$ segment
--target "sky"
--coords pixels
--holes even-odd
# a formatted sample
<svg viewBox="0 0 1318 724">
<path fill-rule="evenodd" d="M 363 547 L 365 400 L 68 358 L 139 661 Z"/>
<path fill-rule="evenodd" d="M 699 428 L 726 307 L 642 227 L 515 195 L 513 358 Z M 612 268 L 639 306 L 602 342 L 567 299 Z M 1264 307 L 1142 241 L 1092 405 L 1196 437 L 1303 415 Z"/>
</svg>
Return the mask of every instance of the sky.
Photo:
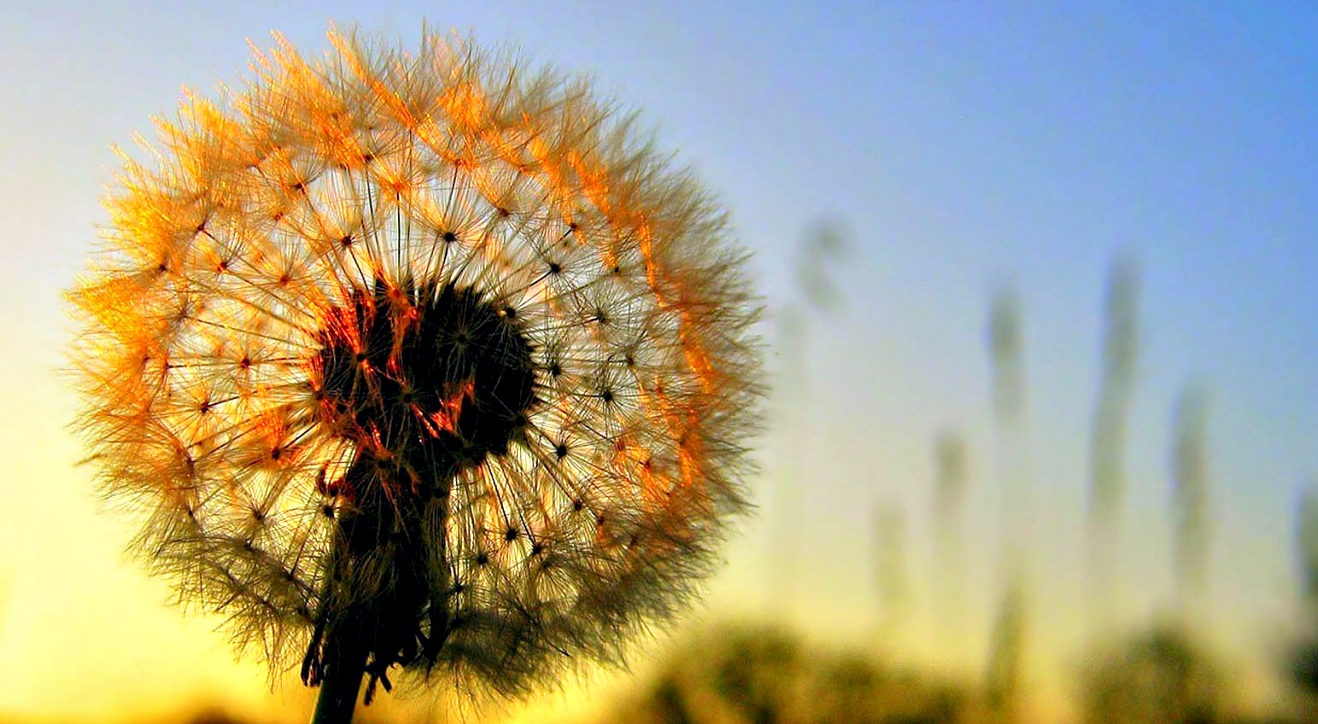
<svg viewBox="0 0 1318 724">
<path fill-rule="evenodd" d="M 414 45 L 424 20 L 595 78 L 597 90 L 635 108 L 680 165 L 691 166 L 727 207 L 766 300 L 774 394 L 770 430 L 758 440 L 757 515 L 727 550 L 728 569 L 712 583 L 702 617 L 784 615 L 821 636 L 850 641 L 875 639 L 874 510 L 900 510 L 908 522 L 909 621 L 900 634 L 874 644 L 956 666 L 978 665 L 999 587 L 1002 451 L 993 421 L 985 330 L 991 293 L 1009 284 L 1022 301 L 1026 414 L 1020 450 L 1029 492 L 1024 506 L 1036 669 L 1069 670 L 1082 647 L 1084 530 L 1089 432 L 1098 385 L 1104 283 L 1114 257 L 1135 258 L 1141 271 L 1140 352 L 1130 417 L 1119 597 L 1124 620 L 1149 621 L 1171 601 L 1169 448 L 1173 403 L 1184 384 L 1198 383 L 1210 394 L 1211 626 L 1220 644 L 1262 667 L 1284 645 L 1296 605 L 1293 522 L 1298 493 L 1318 472 L 1318 284 L 1318 135 L 1318 11 L 1301 3 L 838 3 L 698 2 L 389 3 L 240 1 L 209 4 L 10 1 L 0 27 L 0 311 L 0 491 L 0 704 L 0 713 L 109 716 L 127 706 L 166 709 L 223 690 L 246 707 L 298 699 L 296 691 L 270 695 L 260 664 L 235 663 L 213 620 L 172 609 L 164 582 L 148 578 L 120 554 L 132 533 L 98 499 L 68 426 L 79 404 L 61 370 L 74 324 L 61 295 L 81 272 L 107 214 L 99 203 L 119 166 L 111 147 L 152 135 L 151 116 L 172 114 L 185 87 L 206 94 L 249 77 L 250 44 L 267 49 L 276 30 L 310 56 L 324 49 L 331 20 Z M 934 439 L 944 428 L 961 431 L 969 447 L 967 629 L 957 646 L 934 649 L 928 521 Z M 822 218 L 842 229 L 848 251 L 827 270 L 842 304 L 808 311 L 798 359 L 782 354 L 777 318 L 802 300 L 791 268 L 801 242 Z M 790 530 L 795 563 L 772 560 L 773 539 Z M 798 485 L 801 504 L 784 509 L 783 484 Z"/>
</svg>

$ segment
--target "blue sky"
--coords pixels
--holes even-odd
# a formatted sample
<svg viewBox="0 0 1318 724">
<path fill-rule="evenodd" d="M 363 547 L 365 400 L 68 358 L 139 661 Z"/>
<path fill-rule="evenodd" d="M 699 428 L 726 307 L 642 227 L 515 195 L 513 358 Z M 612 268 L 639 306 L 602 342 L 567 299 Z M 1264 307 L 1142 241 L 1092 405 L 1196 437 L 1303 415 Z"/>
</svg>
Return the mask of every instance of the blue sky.
<svg viewBox="0 0 1318 724">
<path fill-rule="evenodd" d="M 1318 11 L 1301 3 L 1000 3 L 835 3 L 828 13 L 811 3 L 357 3 L 231 2 L 209 5 L 9 2 L 0 36 L 0 303 L 13 312 L 0 319 L 1 460 L 20 473 L 0 483 L 22 502 L 0 512 L 0 542 L 29 554 L 0 580 L 8 582 L 11 618 L 44 606 L 34 571 L 91 565 L 79 551 L 106 550 L 96 561 L 115 562 L 123 533 L 93 514 L 86 470 L 68 466 L 79 455 L 62 426 L 75 404 L 55 374 L 70 327 L 59 294 L 82 268 L 104 213 L 98 202 L 117 165 L 109 147 L 150 131 L 149 116 L 173 113 L 184 85 L 205 93 L 246 76 L 250 41 L 265 48 L 274 29 L 314 56 L 331 19 L 413 43 L 422 22 L 471 31 L 485 43 L 513 42 L 537 59 L 594 75 L 599 89 L 641 109 L 662 148 L 674 149 L 726 201 L 774 311 L 793 299 L 790 260 L 807 227 L 822 216 L 845 226 L 853 250 L 835 274 L 846 308 L 813 320 L 805 358 L 810 377 L 779 380 L 784 395 L 808 385 L 813 402 L 762 442 L 766 481 L 781 475 L 787 450 L 808 473 L 808 503 L 797 517 L 803 557 L 822 562 L 804 575 L 803 611 L 829 601 L 842 628 L 863 629 L 872 617 L 869 511 L 883 500 L 904 507 L 913 522 L 912 556 L 919 567 L 934 434 L 949 424 L 966 432 L 972 452 L 972 537 L 994 540 L 993 443 L 984 329 L 989 293 L 1005 278 L 1018 286 L 1024 308 L 1032 516 L 1041 580 L 1040 628 L 1065 630 L 1078 597 L 1089 422 L 1098 378 L 1100 315 L 1106 266 L 1118 250 L 1140 259 L 1143 272 L 1141 359 L 1130 425 L 1127 587 L 1131 616 L 1145 615 L 1167 600 L 1168 439 L 1174 397 L 1184 382 L 1197 379 L 1211 391 L 1212 501 L 1216 512 L 1214 582 L 1222 626 L 1240 639 L 1278 637 L 1288 621 L 1294 583 L 1290 547 L 1295 491 L 1318 470 L 1318 284 L 1318 82 Z M 758 608 L 769 562 L 762 551 L 775 511 L 767 482 L 763 516 L 730 551 L 731 570 L 714 589 L 712 607 Z M 72 535 L 62 554 L 32 542 L 89 526 L 107 537 L 99 542 Z M 26 651 L 3 636 L 5 607 L 0 607 L 0 662 L 19 660 Z M 141 586 L 128 567 L 115 585 Z M 31 477 L 54 465 L 53 483 Z"/>
</svg>

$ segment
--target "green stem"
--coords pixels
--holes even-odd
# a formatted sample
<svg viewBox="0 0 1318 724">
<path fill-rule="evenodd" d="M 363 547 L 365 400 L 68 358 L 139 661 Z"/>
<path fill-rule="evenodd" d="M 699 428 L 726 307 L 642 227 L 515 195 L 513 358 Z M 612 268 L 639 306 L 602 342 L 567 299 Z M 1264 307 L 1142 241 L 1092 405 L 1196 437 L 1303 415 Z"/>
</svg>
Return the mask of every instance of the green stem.
<svg viewBox="0 0 1318 724">
<path fill-rule="evenodd" d="M 351 724 L 367 661 L 368 649 L 364 637 L 349 625 L 326 634 L 328 638 L 324 646 L 323 675 L 315 711 L 310 724 Z"/>
</svg>

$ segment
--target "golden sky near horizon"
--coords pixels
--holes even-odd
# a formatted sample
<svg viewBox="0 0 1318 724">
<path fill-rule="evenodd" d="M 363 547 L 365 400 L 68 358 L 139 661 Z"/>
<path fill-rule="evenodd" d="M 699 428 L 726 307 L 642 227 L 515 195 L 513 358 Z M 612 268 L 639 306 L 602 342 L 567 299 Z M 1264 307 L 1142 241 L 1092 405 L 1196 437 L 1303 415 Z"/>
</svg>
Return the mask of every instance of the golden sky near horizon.
<svg viewBox="0 0 1318 724">
<path fill-rule="evenodd" d="M 8 474 L 0 484 L 0 550 L 7 551 L 0 573 L 0 715 L 118 721 L 126 714 L 168 717 L 183 709 L 219 703 L 235 712 L 294 722 L 307 710 L 307 695 L 294 675 L 271 694 L 264 666 L 251 658 L 236 662 L 214 615 L 186 615 L 171 605 L 167 582 L 149 578 L 120 552 L 133 531 L 96 499 L 91 487 L 91 469 L 75 465 L 80 450 L 64 426 L 76 401 L 53 372 L 37 383 L 0 386 L 6 404 L 0 414 L 0 465 Z M 806 631 L 832 644 L 874 641 L 875 650 L 887 650 L 908 661 L 921 661 L 972 676 L 986 643 L 987 625 L 964 624 L 960 655 L 932 651 L 934 644 L 946 642 L 926 611 L 915 611 L 910 628 L 894 640 L 875 641 L 872 615 L 852 601 L 838 601 L 824 612 L 806 601 L 786 611 Z M 714 583 L 709 602 L 694 611 L 691 620 L 763 614 L 762 568 L 754 550 L 765 544 L 762 518 L 730 549 L 734 569 Z M 520 719 L 533 721 L 552 713 L 565 717 L 583 703 L 625 690 L 635 679 L 626 674 L 605 672 L 584 694 L 549 695 L 520 710 Z M 1045 710 L 1063 706 L 1071 684 L 1051 668 L 1058 659 L 1047 655 L 1034 661 L 1035 705 Z M 1030 635 L 1036 644 L 1058 637 L 1072 641 L 1084 622 L 1081 610 L 1043 611 Z M 1240 679 L 1265 699 L 1275 695 L 1260 671 L 1250 669 Z M 992 585 L 994 575 L 971 572 L 971 585 Z M 643 673 L 647 666 L 641 658 L 636 670 Z M 656 643 L 672 645 L 662 634 Z"/>
</svg>

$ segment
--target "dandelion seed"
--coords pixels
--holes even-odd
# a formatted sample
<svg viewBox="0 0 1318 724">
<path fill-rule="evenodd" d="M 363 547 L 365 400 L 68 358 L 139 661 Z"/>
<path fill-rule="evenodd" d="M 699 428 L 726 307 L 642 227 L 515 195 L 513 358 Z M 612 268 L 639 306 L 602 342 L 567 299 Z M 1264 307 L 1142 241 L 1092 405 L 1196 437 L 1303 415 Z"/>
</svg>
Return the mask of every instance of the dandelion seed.
<svg viewBox="0 0 1318 724">
<path fill-rule="evenodd" d="M 309 62 L 285 43 L 257 59 L 257 79 L 216 103 L 189 96 L 176 122 L 161 122 L 164 149 L 156 169 L 128 160 L 121 187 L 108 201 L 112 219 L 91 272 L 70 295 L 85 322 L 73 354 L 86 406 L 79 423 L 107 493 L 142 520 L 133 548 L 153 571 L 171 577 L 186 603 L 225 614 L 238 646 L 259 645 L 276 671 L 300 665 L 305 683 L 322 686 L 321 707 L 348 721 L 364 678 L 366 701 L 400 675 L 515 696 L 553 679 L 574 660 L 612 661 L 638 628 L 673 615 L 711 566 L 716 545 L 743 503 L 746 439 L 758 422 L 759 360 L 751 329 L 759 308 L 721 210 L 687 173 L 670 168 L 581 81 L 526 68 L 428 32 L 417 54 L 374 48 L 355 37 L 330 34 L 336 52 Z"/>
</svg>

